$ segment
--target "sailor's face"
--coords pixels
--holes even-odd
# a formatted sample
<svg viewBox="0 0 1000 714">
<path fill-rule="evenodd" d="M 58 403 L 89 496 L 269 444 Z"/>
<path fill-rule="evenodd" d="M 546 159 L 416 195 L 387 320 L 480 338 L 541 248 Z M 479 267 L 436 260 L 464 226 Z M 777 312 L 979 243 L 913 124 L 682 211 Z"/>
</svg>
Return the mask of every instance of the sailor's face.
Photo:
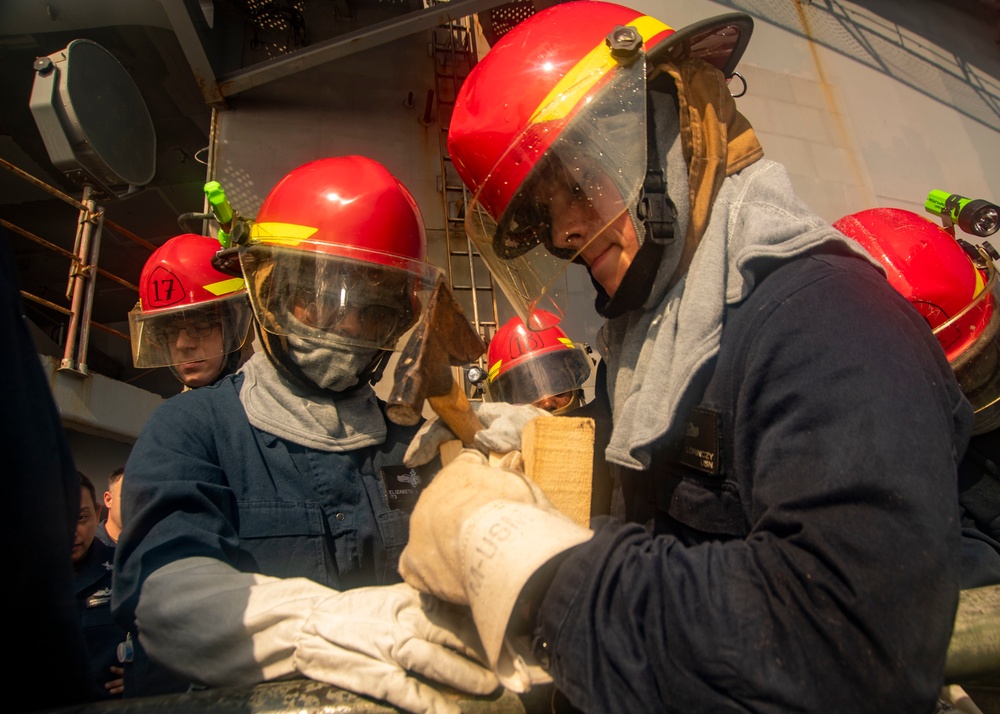
<svg viewBox="0 0 1000 714">
<path fill-rule="evenodd" d="M 553 413 L 566 408 L 574 399 L 574 392 L 570 391 L 555 395 L 548 396 L 533 402 L 533 405 L 548 412 Z"/>
<path fill-rule="evenodd" d="M 96 506 L 89 490 L 81 484 L 80 493 L 80 507 L 72 546 L 71 559 L 74 565 L 83 560 L 89 550 L 95 536 L 98 523 L 98 515 Z"/>
<path fill-rule="evenodd" d="M 223 335 L 220 323 L 208 321 L 189 321 L 174 327 L 168 335 L 171 357 L 175 362 L 175 369 L 181 380 L 187 386 L 193 388 L 204 386 L 213 382 L 221 370 L 226 355 L 222 353 L 223 347 Z"/>
<path fill-rule="evenodd" d="M 313 271 L 311 280 L 303 281 L 304 286 L 294 291 L 290 305 L 292 317 L 315 332 L 362 342 L 384 349 L 409 326 L 407 310 L 413 303 L 412 279 L 401 271 L 385 268 L 355 265 L 347 262 L 327 261 L 322 270 Z"/>
<path fill-rule="evenodd" d="M 546 208 L 549 216 L 552 246 L 559 249 L 578 251 L 593 277 L 610 296 L 614 295 L 639 248 L 639 242 L 632 222 L 620 193 L 605 171 L 597 163 L 581 159 L 571 166 L 561 166 L 535 193 L 536 200 Z"/>
</svg>

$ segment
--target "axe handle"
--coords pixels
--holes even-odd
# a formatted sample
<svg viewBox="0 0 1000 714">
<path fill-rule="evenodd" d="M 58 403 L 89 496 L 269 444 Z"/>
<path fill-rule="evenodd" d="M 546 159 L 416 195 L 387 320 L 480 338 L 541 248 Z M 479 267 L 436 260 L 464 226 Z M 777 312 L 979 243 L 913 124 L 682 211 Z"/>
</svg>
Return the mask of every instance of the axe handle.
<svg viewBox="0 0 1000 714">
<path fill-rule="evenodd" d="M 473 410 L 461 386 L 457 380 L 452 380 L 451 390 L 447 395 L 429 397 L 428 400 L 432 408 L 437 415 L 466 446 L 473 446 L 475 434 L 484 427 Z"/>
</svg>

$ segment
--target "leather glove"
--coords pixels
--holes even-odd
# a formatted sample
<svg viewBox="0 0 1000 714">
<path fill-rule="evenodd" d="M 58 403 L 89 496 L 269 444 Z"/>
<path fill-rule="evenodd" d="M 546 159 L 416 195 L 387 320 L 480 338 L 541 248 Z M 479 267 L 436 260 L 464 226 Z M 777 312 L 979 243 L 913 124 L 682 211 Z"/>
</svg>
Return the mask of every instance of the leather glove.
<svg viewBox="0 0 1000 714">
<path fill-rule="evenodd" d="M 359 588 L 339 593 L 320 602 L 309 615 L 298 636 L 295 651 L 295 668 L 307 677 L 380 699 L 412 712 L 460 714 L 459 706 L 433 687 L 412 676 L 411 672 L 463 691 L 484 695 L 493 692 L 499 686 L 495 675 L 469 657 L 483 657 L 474 648 L 479 641 L 467 610 L 424 596 L 405 583 L 391 586 Z"/>
<path fill-rule="evenodd" d="M 136 612 L 139 639 L 151 659 L 187 679 L 216 687 L 249 686 L 298 674 L 364 695 L 380 698 L 409 711 L 459 714 L 459 708 L 450 698 L 415 675 L 476 694 L 488 694 L 497 688 L 497 677 L 477 662 L 483 660 L 476 631 L 467 609 L 434 600 L 404 584 L 367 587 L 338 592 L 306 578 L 278 578 L 240 571 L 214 558 L 192 557 L 175 561 L 154 571 L 145 582 Z"/>
<path fill-rule="evenodd" d="M 464 449 L 451 463 L 436 474 L 419 498 L 410 519 L 410 541 L 401 554 L 399 570 L 405 581 L 420 590 L 451 602 L 465 605 L 469 604 L 461 558 L 460 531 L 472 514 L 490 502 L 498 500 L 526 503 L 557 513 L 555 508 L 541 490 L 519 471 L 489 466 L 486 457 L 474 450 Z"/>
<path fill-rule="evenodd" d="M 553 416 L 548 412 L 530 404 L 516 405 L 503 402 L 473 402 L 472 406 L 484 428 L 475 435 L 475 446 L 486 455 L 492 452 L 504 454 L 521 449 L 521 432 L 526 424 L 533 419 L 540 416 Z M 413 468 L 430 462 L 438 453 L 440 447 L 443 443 L 457 438 L 436 415 L 428 419 L 415 435 L 404 456 L 404 464 L 408 467 Z"/>
<path fill-rule="evenodd" d="M 518 471 L 489 466 L 485 457 L 476 450 L 466 449 L 437 474 L 418 499 L 410 521 L 410 539 L 401 556 L 399 570 L 405 581 L 420 590 L 458 604 L 469 604 L 489 662 L 503 684 L 517 693 L 528 690 L 532 682 L 545 681 L 531 671 L 533 666 L 504 646 L 504 637 L 519 594 L 534 573 L 560 553 L 589 539 L 594 534 L 560 514 L 538 487 Z"/>
</svg>

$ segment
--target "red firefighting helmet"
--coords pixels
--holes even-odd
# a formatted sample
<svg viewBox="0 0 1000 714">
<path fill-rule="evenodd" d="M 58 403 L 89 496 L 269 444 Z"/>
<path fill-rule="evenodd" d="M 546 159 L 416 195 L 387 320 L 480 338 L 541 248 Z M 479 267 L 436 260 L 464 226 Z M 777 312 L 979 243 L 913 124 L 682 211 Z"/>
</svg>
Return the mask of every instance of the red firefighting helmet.
<svg viewBox="0 0 1000 714">
<path fill-rule="evenodd" d="M 403 333 L 414 325 L 441 270 L 426 262 L 426 238 L 421 214 L 410 192 L 381 164 L 358 155 L 315 160 L 291 171 L 271 190 L 252 225 L 250 243 L 238 252 L 255 314 L 262 331 L 279 337 L 289 335 L 391 351 Z"/>
<path fill-rule="evenodd" d="M 590 377 L 593 366 L 582 345 L 574 344 L 557 325 L 558 320 L 554 314 L 538 309 L 530 318 L 531 329 L 518 317 L 514 317 L 498 329 L 489 343 L 488 352 L 488 372 L 486 391 L 491 401 L 519 404 L 531 404 L 547 398 L 580 390 Z"/>
<path fill-rule="evenodd" d="M 210 237 L 188 233 L 171 238 L 154 251 L 143 267 L 139 283 L 139 303 L 128 313 L 134 365 L 138 368 L 153 368 L 212 358 L 238 351 L 244 343 L 249 329 L 251 315 L 243 278 L 219 272 L 213 266 L 211 260 L 220 247 L 218 241 Z M 178 350 L 177 345 L 182 329 L 187 335 L 186 348 Z M 217 329 L 221 338 L 209 339 Z"/>
<path fill-rule="evenodd" d="M 636 204 L 646 171 L 646 76 L 657 64 L 701 57 L 730 77 L 752 33 L 752 19 L 738 12 L 703 21 L 680 31 L 637 11 L 612 3 L 578 0 L 549 7 L 516 25 L 479 61 L 461 87 L 450 123 L 448 149 L 458 173 L 475 196 L 466 211 L 466 229 L 520 316 L 527 317 L 543 295 L 552 303 L 545 305 L 559 315 L 562 310 L 553 282 L 584 246 L 568 249 L 553 248 L 547 214 L 546 184 L 553 180 L 570 185 L 574 193 L 599 204 L 597 197 L 614 193 L 618 198 L 605 204 L 599 217 L 605 229 Z"/>
<path fill-rule="evenodd" d="M 845 216 L 832 225 L 858 242 L 883 265 L 892 286 L 912 304 L 928 322 L 942 346 L 962 389 L 976 411 L 976 434 L 985 430 L 984 425 L 1000 418 L 997 400 L 1000 395 L 1000 314 L 997 309 L 998 291 L 996 270 L 991 259 L 985 252 L 965 243 L 965 247 L 939 225 L 912 212 L 893 208 L 875 208 Z"/>
</svg>

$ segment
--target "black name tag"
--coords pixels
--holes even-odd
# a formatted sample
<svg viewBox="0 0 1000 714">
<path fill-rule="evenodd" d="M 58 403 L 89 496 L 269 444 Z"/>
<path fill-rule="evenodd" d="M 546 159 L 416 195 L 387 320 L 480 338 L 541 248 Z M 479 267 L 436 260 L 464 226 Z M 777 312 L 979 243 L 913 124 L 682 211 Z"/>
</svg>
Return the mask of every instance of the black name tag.
<svg viewBox="0 0 1000 714">
<path fill-rule="evenodd" d="M 701 408 L 695 408 L 678 443 L 676 458 L 681 464 L 710 475 L 719 475 L 721 467 L 720 460 L 721 453 L 720 442 L 721 432 L 720 415 L 713 411 Z"/>
<path fill-rule="evenodd" d="M 422 467 L 412 468 L 401 465 L 383 467 L 380 472 L 385 495 L 390 509 L 412 512 L 418 498 L 429 479 L 425 474 Z"/>
</svg>

